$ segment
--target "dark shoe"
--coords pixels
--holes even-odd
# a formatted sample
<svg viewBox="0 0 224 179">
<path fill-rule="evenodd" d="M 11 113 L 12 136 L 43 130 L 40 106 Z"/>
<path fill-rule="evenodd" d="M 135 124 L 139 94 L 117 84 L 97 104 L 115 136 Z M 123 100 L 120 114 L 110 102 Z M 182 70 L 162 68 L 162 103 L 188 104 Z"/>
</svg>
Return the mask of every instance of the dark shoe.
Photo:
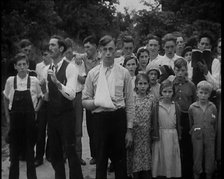
<svg viewBox="0 0 224 179">
<path fill-rule="evenodd" d="M 82 159 L 80 159 L 80 161 L 81 165 L 85 166 L 86 164 L 86 162 Z"/>
<path fill-rule="evenodd" d="M 109 166 L 108 171 L 108 172 L 112 173 L 110 172 L 114 172 L 114 166 L 112 162 L 111 162 Z"/>
<path fill-rule="evenodd" d="M 96 163 L 96 162 L 95 158 L 92 158 L 89 163 L 91 164 L 89 165 L 95 165 Z"/>
<path fill-rule="evenodd" d="M 34 162 L 35 166 L 36 167 L 37 167 L 43 164 L 43 160 L 37 160 Z"/>
</svg>

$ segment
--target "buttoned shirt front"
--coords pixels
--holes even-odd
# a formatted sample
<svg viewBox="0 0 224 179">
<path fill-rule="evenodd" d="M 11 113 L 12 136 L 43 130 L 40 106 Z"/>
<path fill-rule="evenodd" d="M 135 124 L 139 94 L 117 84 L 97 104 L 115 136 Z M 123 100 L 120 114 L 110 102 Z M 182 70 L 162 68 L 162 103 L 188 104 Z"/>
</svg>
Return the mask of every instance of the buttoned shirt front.
<svg viewBox="0 0 224 179">
<path fill-rule="evenodd" d="M 111 100 L 115 106 L 115 110 L 120 108 L 124 108 L 126 109 L 128 125 L 128 128 L 132 128 L 133 124 L 133 119 L 135 115 L 134 102 L 134 97 L 133 93 L 132 80 L 129 71 L 120 65 L 114 63 L 113 67 L 114 73 L 116 77 L 115 80 L 115 98 Z M 96 91 L 100 70 L 100 65 L 99 65 L 90 70 L 87 76 L 83 92 L 82 100 L 87 100 L 89 99 L 94 100 L 94 98 Z M 113 111 L 112 109 L 100 108 L 99 107 L 92 111 L 94 113 L 106 111 Z M 106 71 L 106 75 L 107 77 L 107 73 Z M 111 71 L 110 69 L 107 70 Z"/>
<path fill-rule="evenodd" d="M 36 77 L 32 76 L 30 76 L 30 91 L 33 104 L 34 108 L 36 107 L 38 100 L 39 97 L 43 97 L 43 95 L 40 86 L 39 81 Z M 4 89 L 3 93 L 5 96 L 9 101 L 9 110 L 11 110 L 14 94 L 15 93 L 14 86 L 14 76 L 10 76 L 7 80 L 5 85 L 5 89 Z M 28 75 L 26 75 L 26 77 L 22 79 L 17 74 L 17 89 L 15 89 L 19 91 L 23 91 L 27 90 L 27 83 Z"/>
<path fill-rule="evenodd" d="M 187 113 L 190 105 L 194 102 L 195 102 L 197 97 L 196 96 L 196 88 L 194 84 L 190 81 L 187 79 L 183 79 L 181 82 L 176 79 L 178 78 L 175 78 L 173 82 L 175 91 L 174 101 L 178 103 L 180 107 L 181 111 L 182 112 Z"/>
</svg>

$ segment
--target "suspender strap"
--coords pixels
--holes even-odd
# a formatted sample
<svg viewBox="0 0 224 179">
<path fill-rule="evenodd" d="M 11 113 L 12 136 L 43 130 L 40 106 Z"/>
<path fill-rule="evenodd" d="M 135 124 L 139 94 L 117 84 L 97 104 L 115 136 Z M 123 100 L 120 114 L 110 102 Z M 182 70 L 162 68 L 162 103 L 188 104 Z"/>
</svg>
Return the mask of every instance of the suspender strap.
<svg viewBox="0 0 224 179">
<path fill-rule="evenodd" d="M 17 87 L 17 79 L 15 75 L 14 77 L 14 88 L 16 91 Z"/>
<path fill-rule="evenodd" d="M 27 89 L 30 90 L 31 82 L 30 76 L 28 76 L 27 83 Z"/>
</svg>

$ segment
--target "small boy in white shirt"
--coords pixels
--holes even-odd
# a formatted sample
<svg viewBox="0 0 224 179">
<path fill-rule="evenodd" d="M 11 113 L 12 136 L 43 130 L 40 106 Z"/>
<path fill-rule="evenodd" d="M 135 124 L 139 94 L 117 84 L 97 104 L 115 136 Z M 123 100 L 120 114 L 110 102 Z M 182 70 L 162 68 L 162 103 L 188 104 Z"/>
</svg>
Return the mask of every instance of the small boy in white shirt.
<svg viewBox="0 0 224 179">
<path fill-rule="evenodd" d="M 29 64 L 28 57 L 23 53 L 18 53 L 15 57 L 14 67 L 18 72 L 16 76 L 11 76 L 7 79 L 3 93 L 4 95 L 4 103 L 6 119 L 10 126 L 10 130 L 8 135 L 9 139 L 10 155 L 10 160 L 11 162 L 9 172 L 9 179 L 19 178 L 19 156 L 24 148 L 25 150 L 27 166 L 27 178 L 37 179 L 36 172 L 34 162 L 34 147 L 36 135 L 35 114 L 39 109 L 41 104 L 42 91 L 41 90 L 38 79 L 36 77 L 28 75 L 28 70 Z"/>
</svg>

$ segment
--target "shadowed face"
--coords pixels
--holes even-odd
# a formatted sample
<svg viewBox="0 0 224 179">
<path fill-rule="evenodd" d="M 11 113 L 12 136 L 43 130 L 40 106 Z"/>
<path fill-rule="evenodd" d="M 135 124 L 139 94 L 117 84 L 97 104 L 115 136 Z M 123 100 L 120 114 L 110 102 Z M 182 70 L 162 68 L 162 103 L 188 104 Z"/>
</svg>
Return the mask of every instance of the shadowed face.
<svg viewBox="0 0 224 179">
<path fill-rule="evenodd" d="M 130 56 L 132 55 L 134 48 L 134 44 L 131 42 L 124 42 L 123 49 L 123 53 L 125 57 Z"/>
<path fill-rule="evenodd" d="M 116 49 L 114 41 L 109 42 L 107 45 L 101 47 L 101 57 L 103 60 L 103 62 L 109 65 L 114 63 L 114 60 Z"/>
<path fill-rule="evenodd" d="M 204 37 L 202 38 L 201 38 L 198 44 L 198 49 L 203 51 L 203 50 L 207 49 L 211 49 L 211 46 L 209 38 L 205 37 Z"/>
<path fill-rule="evenodd" d="M 176 45 L 174 41 L 170 40 L 170 41 L 165 42 L 164 47 L 165 53 L 168 58 L 173 58 L 174 57 Z"/>
</svg>

